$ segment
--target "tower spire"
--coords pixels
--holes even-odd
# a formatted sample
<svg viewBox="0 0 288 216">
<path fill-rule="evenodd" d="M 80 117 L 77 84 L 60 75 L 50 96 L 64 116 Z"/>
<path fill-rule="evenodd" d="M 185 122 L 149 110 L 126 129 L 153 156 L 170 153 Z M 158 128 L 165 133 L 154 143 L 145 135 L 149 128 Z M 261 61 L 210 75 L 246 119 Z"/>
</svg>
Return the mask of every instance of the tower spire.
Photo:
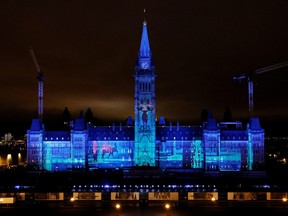
<svg viewBox="0 0 288 216">
<path fill-rule="evenodd" d="M 147 27 L 147 22 L 145 16 L 146 9 L 144 9 L 144 19 L 143 23 L 142 34 L 140 46 L 139 55 L 139 59 L 148 58 L 150 61 L 151 57 L 151 53 L 149 41 Z"/>
<path fill-rule="evenodd" d="M 144 19 L 143 19 L 145 23 L 146 21 L 146 9 L 145 7 L 143 13 L 144 11 Z"/>
<path fill-rule="evenodd" d="M 155 79 L 156 77 L 155 72 L 155 68 L 152 61 L 152 56 L 149 43 L 147 27 L 147 23 L 145 19 L 143 22 L 142 34 L 140 48 L 138 55 L 138 60 L 137 64 L 135 68 L 135 92 L 134 90 L 135 98 L 134 102 L 135 124 L 134 130 L 135 136 L 135 144 L 134 159 L 134 165 L 141 166 L 156 166 L 156 151 L 155 153 L 156 145 L 156 124 L 155 120 L 156 118 Z"/>
</svg>

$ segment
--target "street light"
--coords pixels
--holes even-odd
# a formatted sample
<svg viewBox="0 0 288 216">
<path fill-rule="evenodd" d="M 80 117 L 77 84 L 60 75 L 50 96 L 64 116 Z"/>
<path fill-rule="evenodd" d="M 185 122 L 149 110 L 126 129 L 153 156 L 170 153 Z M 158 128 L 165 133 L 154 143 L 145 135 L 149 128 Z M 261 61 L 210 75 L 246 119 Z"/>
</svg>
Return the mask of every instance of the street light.
<svg viewBox="0 0 288 216">
<path fill-rule="evenodd" d="M 121 207 L 120 203 L 116 203 L 115 207 L 117 216 L 119 215 L 119 212 Z"/>
<path fill-rule="evenodd" d="M 169 203 L 166 203 L 165 206 L 167 216 L 169 215 L 169 211 L 170 207 L 171 207 Z"/>
<path fill-rule="evenodd" d="M 169 210 L 170 208 L 170 204 L 168 203 L 165 204 L 165 209 Z"/>
<path fill-rule="evenodd" d="M 286 202 L 287 200 L 286 196 L 285 198 L 284 196 L 282 199 L 283 202 Z"/>
<path fill-rule="evenodd" d="M 74 207 L 74 203 L 75 199 L 76 198 L 72 197 L 70 199 L 72 209 Z"/>
<path fill-rule="evenodd" d="M 21 162 L 21 153 L 18 153 L 18 166 Z"/>
<path fill-rule="evenodd" d="M 11 154 L 7 154 L 7 166 L 9 169 L 10 165 L 10 161 L 12 161 L 12 155 Z"/>
</svg>

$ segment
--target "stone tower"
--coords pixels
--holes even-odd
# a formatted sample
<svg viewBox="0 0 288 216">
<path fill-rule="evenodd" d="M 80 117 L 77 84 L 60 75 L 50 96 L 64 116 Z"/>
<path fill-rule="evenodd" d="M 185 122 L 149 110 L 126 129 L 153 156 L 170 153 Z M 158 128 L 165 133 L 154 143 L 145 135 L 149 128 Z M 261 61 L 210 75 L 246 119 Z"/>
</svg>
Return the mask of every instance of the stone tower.
<svg viewBox="0 0 288 216">
<path fill-rule="evenodd" d="M 155 84 L 155 68 L 152 59 L 152 54 L 150 48 L 147 27 L 147 23 L 145 20 L 143 23 L 142 35 L 139 53 L 138 54 L 138 58 L 135 69 L 135 97 L 134 102 L 135 124 L 135 137 L 134 160 L 134 166 L 155 166 L 156 134 L 156 113 Z"/>
</svg>

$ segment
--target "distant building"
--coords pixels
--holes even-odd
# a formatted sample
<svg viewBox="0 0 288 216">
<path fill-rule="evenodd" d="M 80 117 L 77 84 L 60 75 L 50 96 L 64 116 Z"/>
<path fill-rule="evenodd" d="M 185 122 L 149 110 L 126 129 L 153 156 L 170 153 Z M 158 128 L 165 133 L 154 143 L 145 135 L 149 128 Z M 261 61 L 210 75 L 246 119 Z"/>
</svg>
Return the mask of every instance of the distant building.
<svg viewBox="0 0 288 216">
<path fill-rule="evenodd" d="M 241 122 L 223 122 L 217 123 L 215 119 L 210 116 L 200 125 L 194 126 L 181 126 L 178 122 L 176 125 L 166 124 L 164 117 L 160 117 L 159 123 L 156 119 L 156 99 L 155 94 L 156 74 L 148 37 L 147 24 L 144 20 L 140 48 L 134 74 L 135 79 L 134 120 L 129 117 L 125 125 L 98 126 L 88 123 L 82 115 L 74 121 L 71 130 L 63 131 L 46 131 L 40 119 L 33 119 L 31 127 L 27 132 L 27 164 L 33 164 L 42 170 L 53 171 L 76 170 L 103 168 L 148 167 L 191 169 L 207 171 L 223 171 L 264 170 L 264 131 L 261 127 L 258 118 L 250 118 L 249 122 L 243 126 Z"/>
</svg>

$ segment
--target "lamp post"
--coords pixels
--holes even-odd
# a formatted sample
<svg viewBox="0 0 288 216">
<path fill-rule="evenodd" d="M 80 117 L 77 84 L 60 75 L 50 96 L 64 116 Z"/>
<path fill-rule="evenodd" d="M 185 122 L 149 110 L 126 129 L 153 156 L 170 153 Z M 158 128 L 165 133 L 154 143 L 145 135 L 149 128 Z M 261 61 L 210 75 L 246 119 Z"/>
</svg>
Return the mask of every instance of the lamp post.
<svg viewBox="0 0 288 216">
<path fill-rule="evenodd" d="M 166 203 L 165 206 L 166 211 L 166 215 L 168 216 L 169 214 L 170 207 L 171 207 L 169 203 Z"/>
<path fill-rule="evenodd" d="M 74 206 L 74 201 L 75 201 L 74 197 L 71 197 L 70 200 L 72 209 Z"/>
<path fill-rule="evenodd" d="M 121 207 L 120 203 L 116 203 L 115 207 L 116 211 L 116 215 L 119 216 L 119 212 Z"/>
</svg>

